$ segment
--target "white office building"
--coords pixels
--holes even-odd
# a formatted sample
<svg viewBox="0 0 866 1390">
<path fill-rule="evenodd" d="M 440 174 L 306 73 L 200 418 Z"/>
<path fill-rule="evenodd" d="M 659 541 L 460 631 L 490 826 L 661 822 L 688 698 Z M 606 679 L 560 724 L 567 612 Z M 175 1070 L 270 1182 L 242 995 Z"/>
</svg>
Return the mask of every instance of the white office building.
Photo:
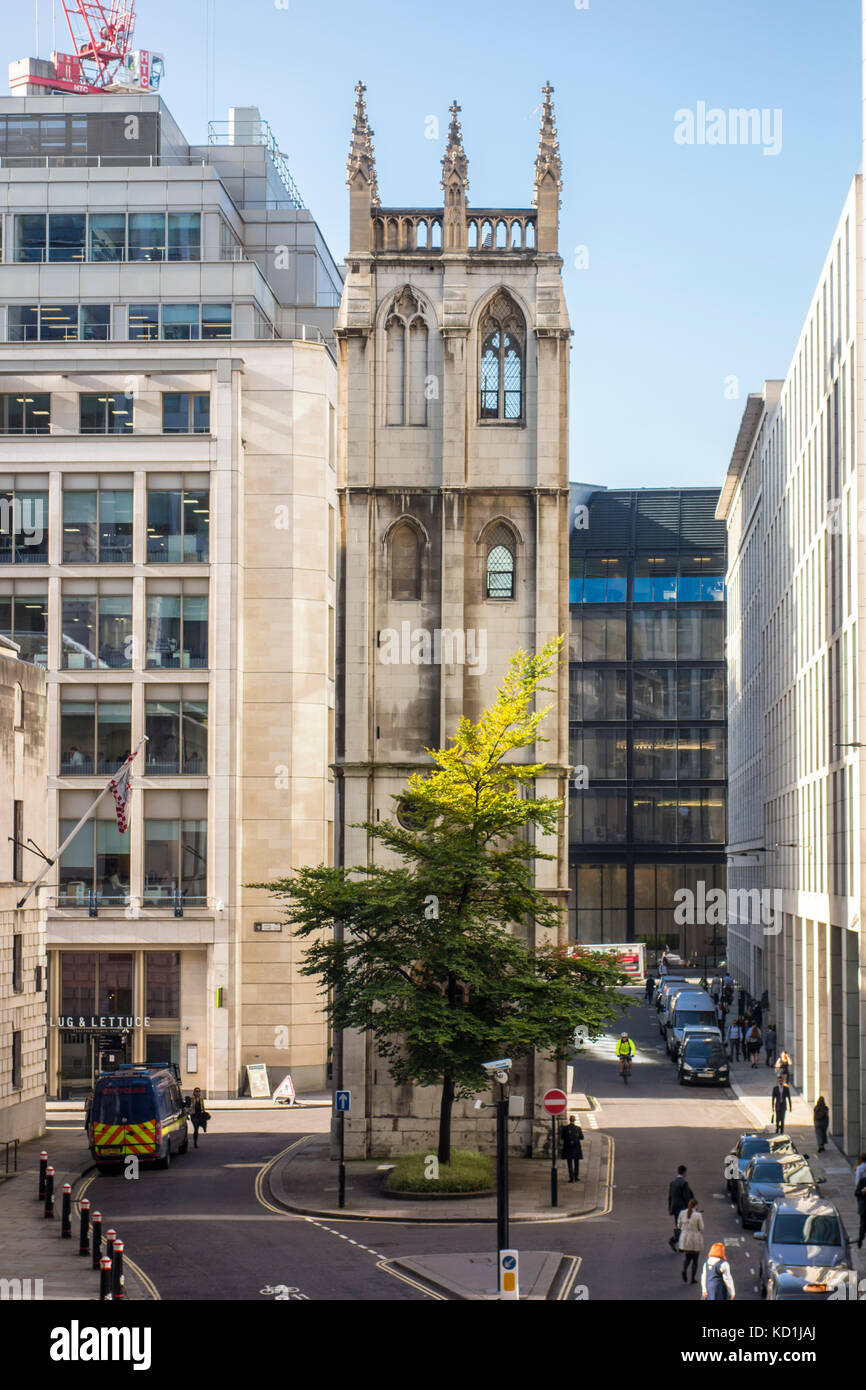
<svg viewBox="0 0 866 1390">
<path fill-rule="evenodd" d="M 48 1095 L 76 1095 L 89 1089 L 93 1066 L 113 1061 L 175 1061 L 185 1088 L 198 1084 L 212 1097 L 235 1095 L 244 1085 L 245 1063 L 264 1062 L 302 1088 L 325 1084 L 329 1040 L 315 984 L 298 974 L 299 956 L 269 895 L 246 887 L 330 858 L 332 841 L 337 378 L 332 337 L 342 278 L 265 122 L 254 108 L 237 109 L 203 146 L 189 146 L 157 95 L 19 96 L 0 99 L 0 499 L 6 501 L 0 547 L 0 630 L 47 672 L 48 771 L 46 851 L 52 853 L 129 751 L 148 737 L 134 765 L 130 831 L 120 834 L 109 795 L 48 876 Z"/>
</svg>

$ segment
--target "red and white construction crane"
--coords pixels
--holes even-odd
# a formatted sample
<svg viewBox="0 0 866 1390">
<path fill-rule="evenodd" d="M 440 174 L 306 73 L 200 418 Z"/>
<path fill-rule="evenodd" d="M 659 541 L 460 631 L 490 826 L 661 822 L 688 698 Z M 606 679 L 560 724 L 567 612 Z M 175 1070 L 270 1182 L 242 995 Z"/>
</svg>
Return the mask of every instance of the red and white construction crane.
<svg viewBox="0 0 866 1390">
<path fill-rule="evenodd" d="M 19 85 L 38 86 L 58 92 L 91 93 L 97 94 L 109 91 L 144 91 L 157 89 L 163 68 L 162 55 L 131 49 L 135 23 L 135 0 L 61 0 L 71 40 L 71 53 L 52 53 L 53 76 L 40 76 L 30 73 L 18 79 Z"/>
</svg>

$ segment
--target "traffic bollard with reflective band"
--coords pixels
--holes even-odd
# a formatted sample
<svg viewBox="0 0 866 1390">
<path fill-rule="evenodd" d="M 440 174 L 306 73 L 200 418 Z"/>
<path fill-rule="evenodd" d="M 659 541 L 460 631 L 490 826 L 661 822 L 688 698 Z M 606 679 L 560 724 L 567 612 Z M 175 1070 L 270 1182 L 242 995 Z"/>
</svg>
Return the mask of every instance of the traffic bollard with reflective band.
<svg viewBox="0 0 866 1390">
<path fill-rule="evenodd" d="M 109 1228 L 105 1235 L 105 1253 L 112 1260 L 116 1238 L 116 1232 L 113 1228 Z"/>
<path fill-rule="evenodd" d="M 80 1203 L 80 1216 L 79 1255 L 87 1256 L 90 1252 L 89 1239 L 89 1225 L 90 1203 L 89 1199 L 85 1198 Z"/>
<path fill-rule="evenodd" d="M 71 1213 L 71 1184 L 65 1182 L 62 1192 L 61 1238 L 71 1238 L 72 1234 Z"/>
<path fill-rule="evenodd" d="M 49 1219 L 53 1219 L 54 1215 L 54 1175 L 55 1171 L 52 1166 L 48 1166 L 46 1171 L 45 1192 L 44 1218 Z"/>
<path fill-rule="evenodd" d="M 40 1155 L 39 1172 L 38 1201 L 44 1201 L 45 1195 L 45 1190 L 46 1174 L 48 1163 L 48 1155 L 46 1151 L 42 1151 Z"/>
<path fill-rule="evenodd" d="M 91 1217 L 91 1228 L 92 1242 L 91 1246 L 92 1254 L 92 1267 L 94 1270 L 99 1268 L 99 1262 L 101 1250 L 102 1228 L 102 1216 L 100 1212 L 94 1211 Z"/>
<path fill-rule="evenodd" d="M 111 1287 L 112 1275 L 112 1262 L 110 1258 L 106 1256 L 101 1258 L 99 1262 L 100 1276 L 100 1301 L 112 1301 Z"/>
<path fill-rule="evenodd" d="M 117 1239 L 114 1246 L 113 1267 L 113 1297 L 115 1301 L 125 1299 L 124 1275 L 123 1270 L 124 1242 Z"/>
</svg>

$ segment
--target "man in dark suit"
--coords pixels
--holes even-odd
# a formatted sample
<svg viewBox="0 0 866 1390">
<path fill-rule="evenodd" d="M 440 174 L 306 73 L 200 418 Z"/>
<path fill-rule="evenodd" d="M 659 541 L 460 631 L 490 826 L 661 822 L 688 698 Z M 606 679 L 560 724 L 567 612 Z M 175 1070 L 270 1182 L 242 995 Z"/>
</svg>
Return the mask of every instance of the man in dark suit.
<svg viewBox="0 0 866 1390">
<path fill-rule="evenodd" d="M 671 1182 L 669 1187 L 668 1210 L 673 1219 L 674 1227 L 674 1233 L 668 1242 L 672 1250 L 676 1251 L 678 1247 L 679 1235 L 678 1218 L 681 1211 L 687 1208 L 694 1195 L 686 1177 L 687 1169 L 685 1165 L 679 1165 L 677 1175 Z"/>
<path fill-rule="evenodd" d="M 786 1111 L 791 1110 L 792 1105 L 789 1087 L 786 1083 L 780 1080 L 774 1087 L 771 1096 L 771 1117 L 775 1122 L 775 1130 L 777 1134 L 784 1133 L 785 1117 Z"/>
<path fill-rule="evenodd" d="M 567 1125 L 563 1127 L 562 1136 L 562 1152 L 567 1164 L 568 1172 L 568 1182 L 579 1181 L 579 1166 L 582 1155 L 582 1146 L 583 1132 L 580 1126 L 576 1124 L 575 1117 L 571 1116 Z"/>
</svg>

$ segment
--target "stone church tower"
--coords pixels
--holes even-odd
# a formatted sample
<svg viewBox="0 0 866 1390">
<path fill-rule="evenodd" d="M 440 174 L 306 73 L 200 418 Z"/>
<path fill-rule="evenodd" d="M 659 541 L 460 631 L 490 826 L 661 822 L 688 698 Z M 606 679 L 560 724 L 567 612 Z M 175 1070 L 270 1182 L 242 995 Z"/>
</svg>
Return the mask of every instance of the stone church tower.
<svg viewBox="0 0 866 1390">
<path fill-rule="evenodd" d="M 410 774 L 429 765 L 424 748 L 445 744 L 463 714 L 475 719 L 494 698 L 512 651 L 537 650 L 552 636 L 568 633 L 568 406 L 569 324 L 562 288 L 557 236 L 561 166 L 549 84 L 545 86 L 532 206 L 472 209 L 468 202 L 468 163 L 455 102 L 442 167 L 443 205 L 413 209 L 381 206 L 363 84 L 358 83 L 349 165 L 350 243 L 338 328 L 342 434 L 339 451 L 341 524 L 341 619 L 338 656 L 343 721 L 337 732 L 338 855 L 345 865 L 368 863 L 374 848 L 354 823 L 396 815 L 398 796 Z M 436 1142 L 438 1091 L 395 1087 L 368 1037 L 345 1035 L 342 1084 L 352 1090 L 352 1111 L 346 1126 L 347 1156 L 386 1155 Z M 543 742 L 526 759 L 550 764 L 537 793 L 568 799 L 568 643 Z M 549 1134 L 538 1103 L 545 1089 L 564 1080 L 564 1070 L 538 1058 L 518 1062 L 513 1091 L 526 1097 L 526 1120 L 513 1126 L 512 1144 L 524 1154 Z M 567 846 L 564 832 L 541 846 L 556 857 L 538 866 L 538 883 L 563 905 L 561 941 L 566 941 Z M 453 1143 L 493 1147 L 492 1113 L 455 1104 Z"/>
</svg>

